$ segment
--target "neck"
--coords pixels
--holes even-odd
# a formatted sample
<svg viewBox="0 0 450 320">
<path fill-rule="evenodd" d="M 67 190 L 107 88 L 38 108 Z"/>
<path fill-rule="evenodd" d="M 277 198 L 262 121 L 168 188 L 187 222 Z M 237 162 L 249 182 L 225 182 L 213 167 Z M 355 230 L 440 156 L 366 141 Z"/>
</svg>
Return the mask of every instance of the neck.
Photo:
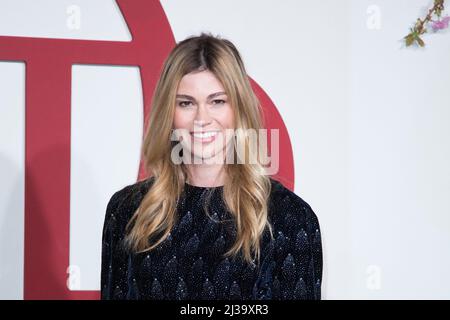
<svg viewBox="0 0 450 320">
<path fill-rule="evenodd" d="M 225 172 L 223 164 L 185 164 L 188 173 L 187 182 L 192 185 L 202 187 L 214 187 L 223 186 L 225 183 Z"/>
</svg>

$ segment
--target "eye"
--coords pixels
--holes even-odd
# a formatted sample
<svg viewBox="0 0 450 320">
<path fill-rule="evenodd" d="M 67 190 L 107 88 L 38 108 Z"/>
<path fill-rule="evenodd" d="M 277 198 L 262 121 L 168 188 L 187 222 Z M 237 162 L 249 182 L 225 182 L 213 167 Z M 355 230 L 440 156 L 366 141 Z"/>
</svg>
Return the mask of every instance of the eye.
<svg viewBox="0 0 450 320">
<path fill-rule="evenodd" d="M 181 101 L 177 104 L 181 107 L 188 107 L 189 105 L 190 104 L 193 102 L 189 101 Z"/>
<path fill-rule="evenodd" d="M 223 104 L 227 101 L 220 99 L 215 99 L 217 100 L 213 100 L 214 104 Z"/>
</svg>

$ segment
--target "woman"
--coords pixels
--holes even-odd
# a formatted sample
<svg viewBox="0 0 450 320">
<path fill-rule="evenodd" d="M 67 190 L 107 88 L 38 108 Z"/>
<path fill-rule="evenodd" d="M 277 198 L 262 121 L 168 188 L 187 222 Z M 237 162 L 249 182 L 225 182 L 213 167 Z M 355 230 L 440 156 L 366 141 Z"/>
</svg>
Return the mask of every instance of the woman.
<svg viewBox="0 0 450 320">
<path fill-rule="evenodd" d="M 146 167 L 151 176 L 116 192 L 108 202 L 103 231 L 101 283 L 101 299 L 231 299 L 235 300 L 262 299 L 321 299 L 322 251 L 319 223 L 315 214 L 307 203 L 276 180 L 266 175 L 262 164 L 248 161 L 232 145 L 244 146 L 244 155 L 251 153 L 249 137 L 243 129 L 263 129 L 261 106 L 251 88 L 239 51 L 226 39 L 203 33 L 178 43 L 165 62 L 153 97 L 149 123 L 143 146 Z M 230 164 L 228 156 L 235 156 Z"/>
</svg>

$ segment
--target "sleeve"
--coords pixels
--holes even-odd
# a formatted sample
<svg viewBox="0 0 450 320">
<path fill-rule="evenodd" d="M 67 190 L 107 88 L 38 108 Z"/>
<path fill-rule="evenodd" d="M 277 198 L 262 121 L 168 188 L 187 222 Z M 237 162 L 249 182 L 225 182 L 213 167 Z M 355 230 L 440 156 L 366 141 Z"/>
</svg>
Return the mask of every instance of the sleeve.
<svg viewBox="0 0 450 320">
<path fill-rule="evenodd" d="M 323 258 L 322 247 L 321 234 L 319 222 L 317 217 L 314 213 L 310 207 L 309 209 L 311 213 L 310 223 L 311 227 L 310 228 L 311 258 L 310 269 L 308 273 L 311 278 L 311 282 L 312 286 L 310 296 L 309 294 L 309 299 L 320 300 L 321 298 L 321 290 L 323 267 Z"/>
<path fill-rule="evenodd" d="M 127 291 L 126 272 L 126 268 L 125 264 L 126 258 L 121 246 L 122 231 L 119 224 L 118 209 L 121 197 L 118 190 L 110 199 L 107 206 L 105 218 L 102 235 L 101 275 L 101 300 L 123 299 Z"/>
<path fill-rule="evenodd" d="M 281 299 L 292 300 L 321 300 L 322 266 L 322 252 L 321 235 L 319 221 L 316 215 L 312 209 L 305 201 L 298 205 L 297 204 L 295 212 L 288 214 L 284 230 L 284 238 L 278 239 L 285 249 L 280 251 L 282 259 L 277 263 L 282 266 L 277 277 L 280 284 Z"/>
<path fill-rule="evenodd" d="M 322 247 L 319 220 L 309 205 L 295 196 L 296 202 L 290 202 L 287 197 L 278 204 L 281 209 L 278 222 L 278 229 L 274 235 L 275 239 L 271 242 L 268 256 L 262 266 L 260 276 L 255 289 L 261 290 L 254 293 L 255 299 L 292 300 L 321 300 L 322 266 Z"/>
<path fill-rule="evenodd" d="M 284 206 L 282 201 L 283 213 L 283 221 L 276 237 L 274 250 L 276 265 L 273 283 L 273 288 L 272 292 L 274 299 L 289 300 L 321 300 L 322 268 L 322 246 L 319 221 L 316 215 L 310 206 L 304 201 L 297 197 L 294 197 L 295 200 L 289 205 Z"/>
</svg>

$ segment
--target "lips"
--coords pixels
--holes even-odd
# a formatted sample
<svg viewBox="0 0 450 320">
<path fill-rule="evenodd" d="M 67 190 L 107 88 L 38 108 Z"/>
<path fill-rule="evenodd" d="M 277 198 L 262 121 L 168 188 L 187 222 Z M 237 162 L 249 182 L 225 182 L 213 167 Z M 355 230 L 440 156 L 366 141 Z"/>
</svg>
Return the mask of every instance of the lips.
<svg viewBox="0 0 450 320">
<path fill-rule="evenodd" d="M 194 138 L 196 140 L 202 142 L 208 142 L 213 141 L 216 137 L 219 131 L 199 131 L 195 132 L 191 132 L 191 134 Z"/>
</svg>

